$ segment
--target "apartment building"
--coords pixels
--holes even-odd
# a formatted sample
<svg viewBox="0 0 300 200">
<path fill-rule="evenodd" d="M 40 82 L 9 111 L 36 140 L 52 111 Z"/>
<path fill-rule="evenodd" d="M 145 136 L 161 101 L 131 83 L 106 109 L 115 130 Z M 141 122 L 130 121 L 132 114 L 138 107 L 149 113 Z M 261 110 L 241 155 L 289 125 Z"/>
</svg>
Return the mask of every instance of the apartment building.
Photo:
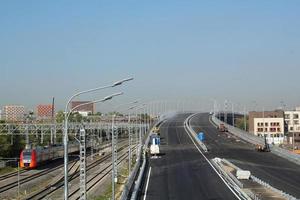
<svg viewBox="0 0 300 200">
<path fill-rule="evenodd" d="M 51 104 L 43 105 L 41 104 L 37 106 L 36 109 L 37 118 L 40 119 L 51 119 L 52 117 L 52 112 L 55 112 L 53 108 L 53 105 Z"/>
<path fill-rule="evenodd" d="M 295 143 L 300 143 L 300 107 L 299 107 L 295 109 L 297 110 L 291 111 L 286 111 L 284 112 L 285 118 L 285 123 L 287 124 L 288 128 L 288 139 L 289 143 L 293 144 L 293 138 L 295 141 Z"/>
<path fill-rule="evenodd" d="M 255 135 L 263 137 L 265 136 L 267 138 L 267 142 L 269 143 L 278 144 L 282 144 L 284 140 L 285 123 L 284 118 L 284 112 L 280 110 L 276 111 L 254 112 L 249 112 L 249 132 L 254 134 Z"/>
<path fill-rule="evenodd" d="M 4 118 L 6 121 L 10 121 L 14 122 L 23 121 L 24 119 L 25 111 L 25 107 L 21 105 L 7 105 L 3 107 L 3 112 Z"/>
</svg>

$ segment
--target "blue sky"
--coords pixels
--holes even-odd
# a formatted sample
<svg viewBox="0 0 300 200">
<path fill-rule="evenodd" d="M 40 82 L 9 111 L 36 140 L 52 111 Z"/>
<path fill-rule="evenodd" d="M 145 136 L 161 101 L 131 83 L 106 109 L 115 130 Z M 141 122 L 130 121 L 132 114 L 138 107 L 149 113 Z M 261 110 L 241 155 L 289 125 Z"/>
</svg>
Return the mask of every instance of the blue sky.
<svg viewBox="0 0 300 200">
<path fill-rule="evenodd" d="M 22 104 L 32 109 L 36 104 L 51 102 L 51 97 L 55 96 L 58 107 L 62 108 L 68 97 L 76 91 L 110 83 L 132 75 L 136 79 L 122 87 L 83 97 L 81 99 L 95 99 L 119 91 L 124 91 L 125 95 L 101 107 L 109 108 L 120 103 L 138 99 L 145 101 L 159 100 L 184 101 L 192 107 L 203 103 L 203 109 L 211 103 L 211 98 L 222 102 L 226 99 L 251 107 L 256 100 L 258 107 L 275 108 L 283 101 L 290 107 L 300 105 L 299 81 L 300 67 L 300 0 L 265 0 L 241 1 L 237 0 L 191 1 L 79 1 L 64 1 L 0 1 L 0 67 L 1 71 L 0 98 L 0 105 L 11 104 Z"/>
</svg>

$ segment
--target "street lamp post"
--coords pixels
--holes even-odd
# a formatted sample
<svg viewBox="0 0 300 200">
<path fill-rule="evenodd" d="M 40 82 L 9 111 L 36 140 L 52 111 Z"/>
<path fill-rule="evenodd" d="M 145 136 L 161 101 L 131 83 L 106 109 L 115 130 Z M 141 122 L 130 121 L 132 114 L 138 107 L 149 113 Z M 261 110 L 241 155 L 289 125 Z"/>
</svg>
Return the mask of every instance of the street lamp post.
<svg viewBox="0 0 300 200">
<path fill-rule="evenodd" d="M 133 78 L 128 78 L 116 82 L 111 85 L 104 86 L 86 90 L 79 92 L 71 96 L 67 102 L 66 107 L 65 105 L 64 120 L 64 141 L 63 139 L 64 145 L 64 199 L 67 200 L 68 200 L 68 192 L 69 194 L 68 185 L 68 117 L 70 112 L 68 110 L 70 104 L 73 99 L 78 96 L 84 94 L 100 90 L 115 87 L 127 81 L 133 80 Z"/>
<path fill-rule="evenodd" d="M 140 113 L 140 117 L 139 121 L 140 119 L 139 128 L 139 135 L 137 139 L 138 140 L 140 141 L 136 143 L 140 144 L 138 145 L 139 147 L 137 149 L 137 157 L 140 151 L 141 153 L 142 141 L 142 134 L 141 136 L 142 132 L 141 133 L 142 129 L 142 120 L 141 115 Z M 136 116 L 138 116 L 137 111 L 143 109 L 146 105 L 147 104 L 143 104 L 138 108 L 136 108 Z"/>
<path fill-rule="evenodd" d="M 244 105 L 244 130 L 247 131 L 247 127 L 246 118 L 246 107 Z"/>
<path fill-rule="evenodd" d="M 80 199 L 86 199 L 86 149 L 85 145 L 86 141 L 85 138 L 85 131 L 82 127 L 80 130 L 80 134 L 79 139 L 76 138 L 80 145 L 80 187 Z M 71 113 L 78 108 L 83 106 L 101 102 L 106 102 L 104 101 L 111 100 L 113 97 L 124 94 L 122 93 L 116 93 L 102 99 L 89 102 L 80 104 L 71 109 L 67 117 L 67 119 L 68 119 Z"/>
<path fill-rule="evenodd" d="M 235 119 L 234 108 L 234 104 L 235 103 L 231 102 L 232 110 L 232 126 L 235 127 Z"/>
</svg>

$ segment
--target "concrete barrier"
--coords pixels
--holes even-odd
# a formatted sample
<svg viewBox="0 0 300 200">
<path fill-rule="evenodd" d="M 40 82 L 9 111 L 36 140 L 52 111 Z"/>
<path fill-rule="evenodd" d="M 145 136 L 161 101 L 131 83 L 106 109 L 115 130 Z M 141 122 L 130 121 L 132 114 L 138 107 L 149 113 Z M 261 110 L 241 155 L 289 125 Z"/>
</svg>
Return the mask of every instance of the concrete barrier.
<svg viewBox="0 0 300 200">
<path fill-rule="evenodd" d="M 199 145 L 202 149 L 204 152 L 208 152 L 208 150 L 206 146 L 203 142 L 198 139 L 197 134 L 190 125 L 190 119 L 196 115 L 197 114 L 194 114 L 190 116 L 184 121 L 184 126 L 187 132 L 191 134 L 191 135 Z"/>
</svg>

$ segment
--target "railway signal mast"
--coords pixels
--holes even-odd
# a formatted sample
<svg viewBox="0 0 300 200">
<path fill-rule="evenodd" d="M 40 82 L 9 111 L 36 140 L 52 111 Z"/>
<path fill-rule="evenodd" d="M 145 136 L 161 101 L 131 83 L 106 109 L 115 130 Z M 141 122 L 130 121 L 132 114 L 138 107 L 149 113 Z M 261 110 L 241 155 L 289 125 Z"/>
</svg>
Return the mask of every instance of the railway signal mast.
<svg viewBox="0 0 300 200">
<path fill-rule="evenodd" d="M 79 140 L 80 146 L 80 200 L 86 200 L 86 136 L 86 132 L 83 126 L 80 130 Z"/>
</svg>

